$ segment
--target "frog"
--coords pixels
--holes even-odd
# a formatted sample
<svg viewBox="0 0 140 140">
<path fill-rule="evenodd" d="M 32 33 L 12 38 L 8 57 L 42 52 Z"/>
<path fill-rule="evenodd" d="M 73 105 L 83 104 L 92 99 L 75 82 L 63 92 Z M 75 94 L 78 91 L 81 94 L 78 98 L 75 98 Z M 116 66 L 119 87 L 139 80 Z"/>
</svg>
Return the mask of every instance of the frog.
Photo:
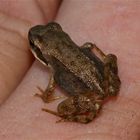
<svg viewBox="0 0 140 140">
<path fill-rule="evenodd" d="M 66 94 L 67 98 L 57 105 L 57 111 L 53 111 L 46 108 L 41 109 L 44 111 L 60 117 L 61 119 L 57 122 L 65 121 L 82 123 L 86 124 L 92 121 L 99 113 L 104 103 L 105 99 L 112 96 L 116 96 L 119 92 L 121 83 L 118 73 L 117 56 L 113 54 L 106 54 L 93 43 L 87 42 L 80 46 L 77 45 L 66 32 L 64 32 L 61 26 L 56 22 L 50 22 L 45 25 L 37 25 L 30 28 L 28 35 L 29 43 L 30 43 L 29 47 L 35 58 L 39 60 L 43 65 L 51 70 L 51 74 L 49 82 L 47 88 L 43 91 L 39 86 L 38 88 L 42 94 L 34 94 L 41 98 L 43 102 L 48 103 L 63 97 L 61 96 L 55 96 L 54 90 L 57 84 Z"/>
</svg>

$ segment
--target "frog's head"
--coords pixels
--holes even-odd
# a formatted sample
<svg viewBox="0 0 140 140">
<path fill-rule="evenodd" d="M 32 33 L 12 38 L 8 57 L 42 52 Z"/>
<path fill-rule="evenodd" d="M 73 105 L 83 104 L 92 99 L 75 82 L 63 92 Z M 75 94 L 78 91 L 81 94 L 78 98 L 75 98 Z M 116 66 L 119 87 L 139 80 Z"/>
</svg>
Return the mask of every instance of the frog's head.
<svg viewBox="0 0 140 140">
<path fill-rule="evenodd" d="M 44 57 L 43 58 L 42 49 L 44 44 L 43 43 L 43 36 L 44 36 L 51 32 L 51 31 L 60 32 L 62 31 L 62 29 L 60 25 L 58 23 L 54 22 L 51 22 L 46 25 L 38 25 L 33 27 L 29 30 L 28 37 L 30 44 L 30 48 L 34 56 L 41 62 L 45 65 L 49 64 L 48 63 Z"/>
<path fill-rule="evenodd" d="M 36 58 L 45 65 L 46 65 L 48 64 L 44 57 L 43 57 L 41 49 L 41 37 L 46 31 L 46 26 L 44 25 L 38 25 L 33 27 L 29 30 L 28 37 L 29 41 L 30 45 L 30 47 L 29 45 L 31 51 L 35 57 Z"/>
</svg>

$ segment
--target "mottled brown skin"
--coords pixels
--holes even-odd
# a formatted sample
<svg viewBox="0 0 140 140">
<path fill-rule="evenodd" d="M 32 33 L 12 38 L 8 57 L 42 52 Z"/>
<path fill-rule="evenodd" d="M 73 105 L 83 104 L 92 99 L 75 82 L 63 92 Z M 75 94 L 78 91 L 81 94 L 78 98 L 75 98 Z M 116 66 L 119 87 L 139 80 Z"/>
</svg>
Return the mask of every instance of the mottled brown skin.
<svg viewBox="0 0 140 140">
<path fill-rule="evenodd" d="M 55 83 L 59 85 L 63 90 L 67 92 L 70 97 L 62 102 L 58 106 L 58 113 L 51 111 L 47 109 L 43 109 L 43 110 L 61 117 L 64 121 L 73 121 L 83 123 L 87 123 L 93 120 L 93 119 L 99 111 L 101 107 L 102 102 L 105 98 L 109 96 L 116 95 L 119 91 L 121 82 L 118 76 L 117 57 L 112 54 L 105 55 L 95 44 L 89 43 L 85 43 L 83 46 L 79 47 L 74 43 L 68 35 L 64 32 L 59 24 L 54 22 L 52 22 L 46 25 L 38 25 L 30 29 L 29 34 L 30 48 L 33 53 L 37 59 L 45 65 L 49 65 L 53 70 L 53 75 L 47 88 L 45 92 L 42 91 L 42 95 L 37 94 L 37 96 L 41 97 L 44 102 L 48 102 L 56 98 L 52 96 L 54 89 Z M 95 49 L 100 56 L 100 58 L 96 56 L 97 55 L 91 49 Z"/>
</svg>

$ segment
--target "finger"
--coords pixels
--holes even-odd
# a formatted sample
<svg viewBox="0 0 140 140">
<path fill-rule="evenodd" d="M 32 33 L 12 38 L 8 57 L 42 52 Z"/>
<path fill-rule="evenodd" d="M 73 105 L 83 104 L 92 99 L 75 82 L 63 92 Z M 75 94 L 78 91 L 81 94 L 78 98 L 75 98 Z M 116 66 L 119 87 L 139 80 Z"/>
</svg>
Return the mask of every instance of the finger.
<svg viewBox="0 0 140 140">
<path fill-rule="evenodd" d="M 1 89 L 0 98 L 0 104 L 7 98 L 10 93 L 14 90 L 21 80 L 24 75 L 31 64 L 33 60 L 32 56 L 31 58 L 31 54 L 28 50 L 27 33 L 31 24 L 28 22 L 19 20 L 16 18 L 10 17 L 4 14 L 0 13 L 0 18 L 1 16 L 0 23 L 0 32 L 1 32 L 0 36 L 1 40 L 0 45 L 0 62 L 1 66 L 0 73 L 0 85 Z"/>
<path fill-rule="evenodd" d="M 56 109 L 57 104 L 62 100 L 56 101 L 52 104 L 44 104 L 41 99 L 35 97 L 34 94 L 37 92 L 39 92 L 37 88 L 38 84 L 41 88 L 45 89 L 49 79 L 48 71 L 46 71 L 46 67 L 43 66 L 36 62 L 29 71 L 26 76 L 22 82 L 16 90 L 6 101 L 2 106 L 0 110 L 0 116 L 1 120 L 0 129 L 0 140 L 3 136 L 6 139 L 10 138 L 11 139 L 17 139 L 17 135 L 19 140 L 20 139 L 26 139 L 27 137 L 30 139 L 34 139 L 38 138 L 42 139 L 46 139 L 46 136 L 43 135 L 41 136 L 42 133 L 46 133 L 47 137 L 53 137 L 52 133 L 51 133 L 52 125 L 52 123 L 54 127 L 53 130 L 54 132 L 59 128 L 55 129 L 56 122 L 59 118 L 56 118 L 56 116 L 53 116 L 42 111 L 42 107 L 49 108 L 53 110 L 57 110 Z M 60 125 L 56 125 L 63 131 L 61 128 L 62 126 Z M 56 90 L 56 95 L 58 94 L 59 90 Z M 44 123 L 47 119 L 48 124 Z M 44 124 L 42 124 L 42 120 L 43 122 Z M 12 128 L 12 130 L 8 130 Z M 5 128 L 1 128 L 4 127 L 5 125 Z M 55 137 L 57 138 L 56 134 Z"/>
<path fill-rule="evenodd" d="M 55 0 L 48 1 L 44 0 L 35 0 L 23 1 L 25 0 L 20 1 L 6 0 L 7 1 L 2 0 L 1 2 L 0 0 L 0 11 L 5 13 L 9 15 L 10 16 L 15 17 L 19 19 L 25 20 L 30 22 L 38 24 L 41 23 L 49 21 L 53 19 L 56 14 L 57 10 L 58 9 L 60 4 L 60 0 L 55 1 Z"/>
<path fill-rule="evenodd" d="M 47 21 L 51 21 L 54 20 L 54 19 L 57 14 L 57 10 L 58 12 L 59 8 L 61 5 L 62 0 L 53 0 L 49 1 L 43 0 L 37 0 L 38 5 L 40 6 L 44 16 L 45 22 Z"/>
<path fill-rule="evenodd" d="M 55 14 L 57 10 L 58 6 L 59 3 L 54 1 L 46 1 L 45 6 L 46 4 L 46 9 L 48 9 L 48 14 L 45 15 L 42 10 L 40 6 L 40 5 L 44 1 L 38 2 L 34 0 L 30 1 L 13 1 L 9 0 L 7 1 L 0 1 L 0 10 L 6 13 L 6 14 L 2 13 L 1 11 L 0 16 L 0 30 L 1 34 L 0 35 L 1 39 L 0 46 L 0 61 L 1 65 L 0 82 L 1 91 L 0 96 L 0 105 L 5 100 L 16 87 L 19 83 L 26 72 L 30 66 L 33 60 L 33 59 L 30 52 L 28 48 L 28 41 L 27 37 L 28 35 L 28 31 L 31 26 L 36 23 L 42 23 L 47 20 L 51 20 Z M 51 6 L 47 8 L 50 4 Z M 53 7 L 55 8 L 50 8 Z"/>
</svg>

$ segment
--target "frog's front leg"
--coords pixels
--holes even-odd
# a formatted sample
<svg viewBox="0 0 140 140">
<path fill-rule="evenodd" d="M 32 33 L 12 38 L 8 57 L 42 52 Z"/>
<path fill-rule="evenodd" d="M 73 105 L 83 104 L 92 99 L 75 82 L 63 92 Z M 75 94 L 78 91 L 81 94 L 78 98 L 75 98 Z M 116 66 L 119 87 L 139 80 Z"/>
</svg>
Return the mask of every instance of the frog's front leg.
<svg viewBox="0 0 140 140">
<path fill-rule="evenodd" d="M 37 87 L 41 93 L 42 94 L 38 94 L 38 93 L 34 95 L 38 97 L 39 97 L 46 103 L 48 103 L 52 101 L 63 97 L 61 96 L 54 96 L 54 92 L 56 83 L 55 82 L 53 74 L 50 78 L 48 85 L 45 91 L 40 88 L 41 87 Z"/>
</svg>

